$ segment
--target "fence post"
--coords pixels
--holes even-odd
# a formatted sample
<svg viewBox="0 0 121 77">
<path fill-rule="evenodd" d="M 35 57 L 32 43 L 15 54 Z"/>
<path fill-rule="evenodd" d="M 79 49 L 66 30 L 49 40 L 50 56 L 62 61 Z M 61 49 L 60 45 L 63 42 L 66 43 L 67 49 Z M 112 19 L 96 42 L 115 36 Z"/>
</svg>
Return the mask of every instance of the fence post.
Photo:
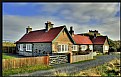
<svg viewBox="0 0 121 77">
<path fill-rule="evenodd" d="M 47 57 L 46 64 L 49 65 L 49 54 L 47 54 Z"/>
<path fill-rule="evenodd" d="M 69 55 L 70 59 L 70 63 L 72 63 L 72 52 L 70 52 Z"/>
</svg>

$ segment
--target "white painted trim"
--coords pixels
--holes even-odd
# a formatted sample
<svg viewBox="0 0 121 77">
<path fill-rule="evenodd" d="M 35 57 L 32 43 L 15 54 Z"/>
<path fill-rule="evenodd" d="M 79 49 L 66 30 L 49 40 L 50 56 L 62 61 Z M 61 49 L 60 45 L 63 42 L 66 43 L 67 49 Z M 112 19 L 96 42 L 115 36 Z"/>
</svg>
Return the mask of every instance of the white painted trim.
<svg viewBox="0 0 121 77">
<path fill-rule="evenodd" d="M 64 53 L 68 52 L 68 46 L 69 45 L 65 44 L 58 44 L 58 47 L 60 45 L 61 47 L 61 51 L 57 51 L 60 53 L 63 53 L 66 52 Z M 63 45 L 64 45 L 64 51 L 62 51 L 62 46 Z M 67 46 L 67 51 L 65 51 L 65 47 Z"/>
<path fill-rule="evenodd" d="M 32 45 L 33 44 L 26 44 L 26 51 L 33 51 L 32 50 Z M 28 45 L 28 49 L 27 47 Z M 30 46 L 31 48 L 29 48 Z M 30 50 L 30 49 L 31 49 L 31 50 Z"/>
</svg>

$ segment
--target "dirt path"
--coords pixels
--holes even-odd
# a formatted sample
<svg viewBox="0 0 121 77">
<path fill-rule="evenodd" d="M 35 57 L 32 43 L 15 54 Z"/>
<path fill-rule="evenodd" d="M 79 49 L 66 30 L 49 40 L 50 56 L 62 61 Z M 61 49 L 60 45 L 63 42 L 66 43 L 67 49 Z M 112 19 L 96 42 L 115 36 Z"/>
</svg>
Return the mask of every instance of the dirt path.
<svg viewBox="0 0 121 77">
<path fill-rule="evenodd" d="M 76 73 L 80 71 L 81 70 L 87 69 L 93 67 L 100 65 L 101 65 L 112 60 L 116 58 L 120 58 L 119 54 L 118 56 L 114 55 L 104 55 L 102 56 L 98 56 L 97 59 L 85 62 L 84 62 L 77 64 L 64 64 L 63 66 L 61 65 L 55 66 L 55 68 L 48 70 L 44 70 L 38 71 L 31 73 L 22 74 L 12 75 L 10 76 L 54 76 L 54 73 L 68 73 L 68 74 L 72 73 Z"/>
</svg>

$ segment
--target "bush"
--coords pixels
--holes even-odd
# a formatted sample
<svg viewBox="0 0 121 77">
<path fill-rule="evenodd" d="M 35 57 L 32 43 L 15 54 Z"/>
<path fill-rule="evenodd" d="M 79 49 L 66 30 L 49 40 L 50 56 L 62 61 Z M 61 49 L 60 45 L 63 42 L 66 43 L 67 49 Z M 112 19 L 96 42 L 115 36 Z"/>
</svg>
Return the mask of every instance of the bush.
<svg viewBox="0 0 121 77">
<path fill-rule="evenodd" d="M 113 47 L 110 47 L 109 50 L 109 52 L 117 52 L 117 49 Z"/>
<path fill-rule="evenodd" d="M 117 52 L 121 52 L 121 47 L 119 48 L 117 48 Z"/>
</svg>

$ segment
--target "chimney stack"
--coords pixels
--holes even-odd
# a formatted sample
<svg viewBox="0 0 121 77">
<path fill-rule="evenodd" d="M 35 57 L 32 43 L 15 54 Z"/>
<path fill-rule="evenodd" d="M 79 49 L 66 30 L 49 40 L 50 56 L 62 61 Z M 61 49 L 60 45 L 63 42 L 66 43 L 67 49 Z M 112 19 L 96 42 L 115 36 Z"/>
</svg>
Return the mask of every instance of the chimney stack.
<svg viewBox="0 0 121 77">
<path fill-rule="evenodd" d="M 32 31 L 32 29 L 29 25 L 27 29 L 26 27 L 26 34 Z"/>
<path fill-rule="evenodd" d="M 52 27 L 53 29 L 53 25 L 55 24 L 53 24 L 49 21 L 48 20 L 46 24 L 45 22 L 46 27 L 46 31 L 49 31 Z"/>
<path fill-rule="evenodd" d="M 73 27 L 71 25 L 69 33 L 73 36 L 74 34 Z"/>
<path fill-rule="evenodd" d="M 96 33 L 94 33 L 94 40 L 96 37 Z"/>
</svg>

